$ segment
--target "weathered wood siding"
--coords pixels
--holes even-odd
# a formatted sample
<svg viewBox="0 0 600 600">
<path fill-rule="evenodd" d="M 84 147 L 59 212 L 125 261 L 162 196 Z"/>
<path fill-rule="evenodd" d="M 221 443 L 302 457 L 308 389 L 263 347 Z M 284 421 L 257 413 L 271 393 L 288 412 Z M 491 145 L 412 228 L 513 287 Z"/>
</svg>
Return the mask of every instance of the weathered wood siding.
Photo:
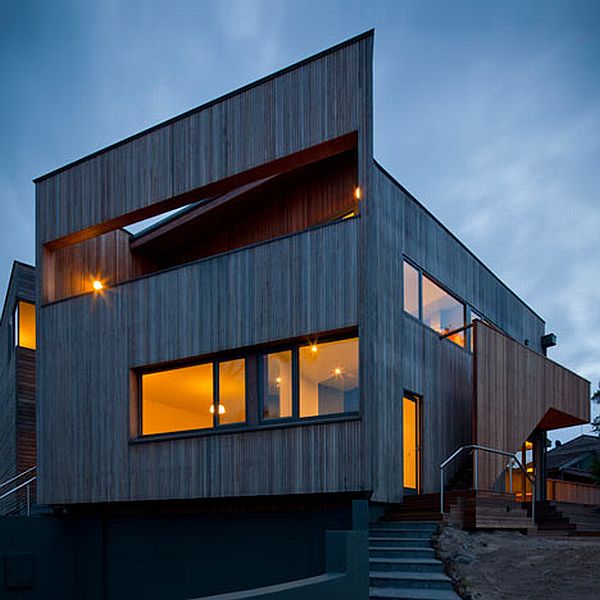
<svg viewBox="0 0 600 600">
<path fill-rule="evenodd" d="M 0 321 L 0 484 L 35 464 L 35 351 L 15 347 L 14 314 L 18 300 L 35 302 L 35 270 L 31 266 L 15 262 L 11 274 Z"/>
<path fill-rule="evenodd" d="M 588 381 L 481 322 L 477 322 L 475 328 L 475 390 L 474 439 L 478 444 L 515 453 L 536 429 L 545 430 L 590 422 L 590 385 Z M 506 460 L 482 455 L 479 462 L 479 479 L 483 490 L 493 485 L 506 466 Z"/>
<path fill-rule="evenodd" d="M 359 144 L 363 144 L 365 127 L 370 131 L 371 71 L 373 36 L 371 32 L 223 98 L 217 100 L 88 158 L 37 180 L 36 190 L 38 246 L 70 235 L 88 231 L 88 237 L 114 227 L 110 224 L 130 214 L 130 223 L 143 218 L 144 208 L 159 213 L 174 198 L 179 198 L 286 156 L 359 131 Z"/>
<path fill-rule="evenodd" d="M 370 460 L 375 499 L 398 502 L 402 497 L 402 396 L 405 391 L 422 396 L 422 492 L 433 492 L 439 489 L 439 465 L 455 448 L 472 442 L 472 354 L 446 340 L 440 340 L 438 334 L 403 312 L 403 255 L 407 256 L 454 294 L 518 339 L 529 339 L 532 348 L 540 349 L 545 323 L 493 274 L 422 206 L 378 166 L 373 166 L 372 189 L 365 200 L 364 221 L 363 307 L 360 320 L 361 350 L 363 354 L 367 426 L 365 444 L 372 449 Z"/>
<path fill-rule="evenodd" d="M 62 503 L 310 492 L 356 491 L 368 488 L 360 421 L 295 426 L 277 430 L 231 433 L 131 445 L 130 369 L 140 366 L 199 356 L 210 353 L 357 325 L 357 291 L 358 219 L 350 219 L 256 246 L 208 259 L 117 286 L 101 297 L 90 294 L 73 298 L 44 307 L 40 327 L 45 359 L 38 366 L 44 401 L 40 403 L 39 447 L 51 449 L 40 454 L 40 497 L 43 502 Z"/>
</svg>

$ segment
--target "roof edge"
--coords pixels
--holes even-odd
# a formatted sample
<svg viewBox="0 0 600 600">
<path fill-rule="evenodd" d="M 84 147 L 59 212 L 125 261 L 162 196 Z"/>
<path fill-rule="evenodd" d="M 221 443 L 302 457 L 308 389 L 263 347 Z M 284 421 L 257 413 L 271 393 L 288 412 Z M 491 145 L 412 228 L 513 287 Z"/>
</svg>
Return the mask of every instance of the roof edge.
<svg viewBox="0 0 600 600">
<path fill-rule="evenodd" d="M 421 208 L 463 248 L 499 283 L 526 308 L 543 323 L 546 324 L 545 320 L 521 298 L 495 273 L 463 242 L 408 190 L 400 183 L 375 159 L 373 159 L 374 164 L 379 170 L 385 176 L 405 194 Z"/>
<path fill-rule="evenodd" d="M 285 67 L 252 82 L 175 116 L 120 140 L 48 172 L 33 179 L 36 184 L 67 170 L 153 132 L 163 127 L 167 126 L 235 96 L 248 91 L 278 77 L 338 51 L 345 47 L 374 36 L 376 29 L 372 28 L 364 32 Z"/>
</svg>

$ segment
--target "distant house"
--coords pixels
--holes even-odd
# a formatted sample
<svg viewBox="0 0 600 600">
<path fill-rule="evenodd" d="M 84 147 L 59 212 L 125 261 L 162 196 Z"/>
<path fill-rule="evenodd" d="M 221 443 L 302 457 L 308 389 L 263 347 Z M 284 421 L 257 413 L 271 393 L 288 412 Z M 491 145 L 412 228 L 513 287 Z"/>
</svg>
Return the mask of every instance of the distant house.
<svg viewBox="0 0 600 600">
<path fill-rule="evenodd" d="M 547 473 L 549 478 L 576 482 L 589 483 L 593 481 L 591 471 L 591 469 L 594 458 L 600 459 L 600 437 L 592 435 L 582 435 L 565 443 L 557 442 L 557 446 L 547 452 Z"/>
</svg>

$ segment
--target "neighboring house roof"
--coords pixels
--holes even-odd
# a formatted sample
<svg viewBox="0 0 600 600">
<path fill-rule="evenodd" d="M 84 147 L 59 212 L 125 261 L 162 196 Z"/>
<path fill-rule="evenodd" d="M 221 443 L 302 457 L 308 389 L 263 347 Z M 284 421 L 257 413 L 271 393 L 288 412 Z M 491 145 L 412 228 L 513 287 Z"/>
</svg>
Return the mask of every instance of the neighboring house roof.
<svg viewBox="0 0 600 600">
<path fill-rule="evenodd" d="M 597 455 L 600 459 L 600 437 L 589 435 L 582 435 L 552 449 L 547 452 L 547 467 L 548 471 L 552 471 L 577 475 L 590 474 L 591 465 L 593 458 Z"/>
</svg>

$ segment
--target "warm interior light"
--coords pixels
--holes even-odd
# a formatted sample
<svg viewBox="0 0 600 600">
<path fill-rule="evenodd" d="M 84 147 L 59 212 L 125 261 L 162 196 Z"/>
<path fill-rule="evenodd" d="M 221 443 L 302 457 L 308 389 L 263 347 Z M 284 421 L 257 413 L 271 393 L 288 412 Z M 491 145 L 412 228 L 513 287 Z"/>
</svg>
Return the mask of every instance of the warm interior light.
<svg viewBox="0 0 600 600">
<path fill-rule="evenodd" d="M 334 370 L 334 374 L 337 376 L 340 376 L 342 373 L 342 369 L 340 367 L 336 367 Z"/>
<path fill-rule="evenodd" d="M 361 198 L 361 190 L 359 186 L 358 185 L 355 189 L 355 198 L 356 200 L 360 200 Z"/>
<path fill-rule="evenodd" d="M 318 352 L 318 348 L 316 344 L 312 344 L 310 348 L 310 349 L 312 353 L 316 353 Z"/>
<path fill-rule="evenodd" d="M 277 377 L 275 381 L 276 381 L 277 384 L 281 384 L 282 383 L 282 379 L 281 377 Z"/>
<path fill-rule="evenodd" d="M 100 280 L 97 279 L 93 281 L 92 286 L 95 291 L 100 291 L 104 289 L 104 285 L 103 284 Z"/>
<path fill-rule="evenodd" d="M 218 414 L 223 415 L 221 414 L 225 414 L 226 410 L 224 405 L 220 404 L 218 408 Z M 209 410 L 210 414 L 214 414 L 215 410 L 214 404 L 210 406 Z"/>
</svg>

